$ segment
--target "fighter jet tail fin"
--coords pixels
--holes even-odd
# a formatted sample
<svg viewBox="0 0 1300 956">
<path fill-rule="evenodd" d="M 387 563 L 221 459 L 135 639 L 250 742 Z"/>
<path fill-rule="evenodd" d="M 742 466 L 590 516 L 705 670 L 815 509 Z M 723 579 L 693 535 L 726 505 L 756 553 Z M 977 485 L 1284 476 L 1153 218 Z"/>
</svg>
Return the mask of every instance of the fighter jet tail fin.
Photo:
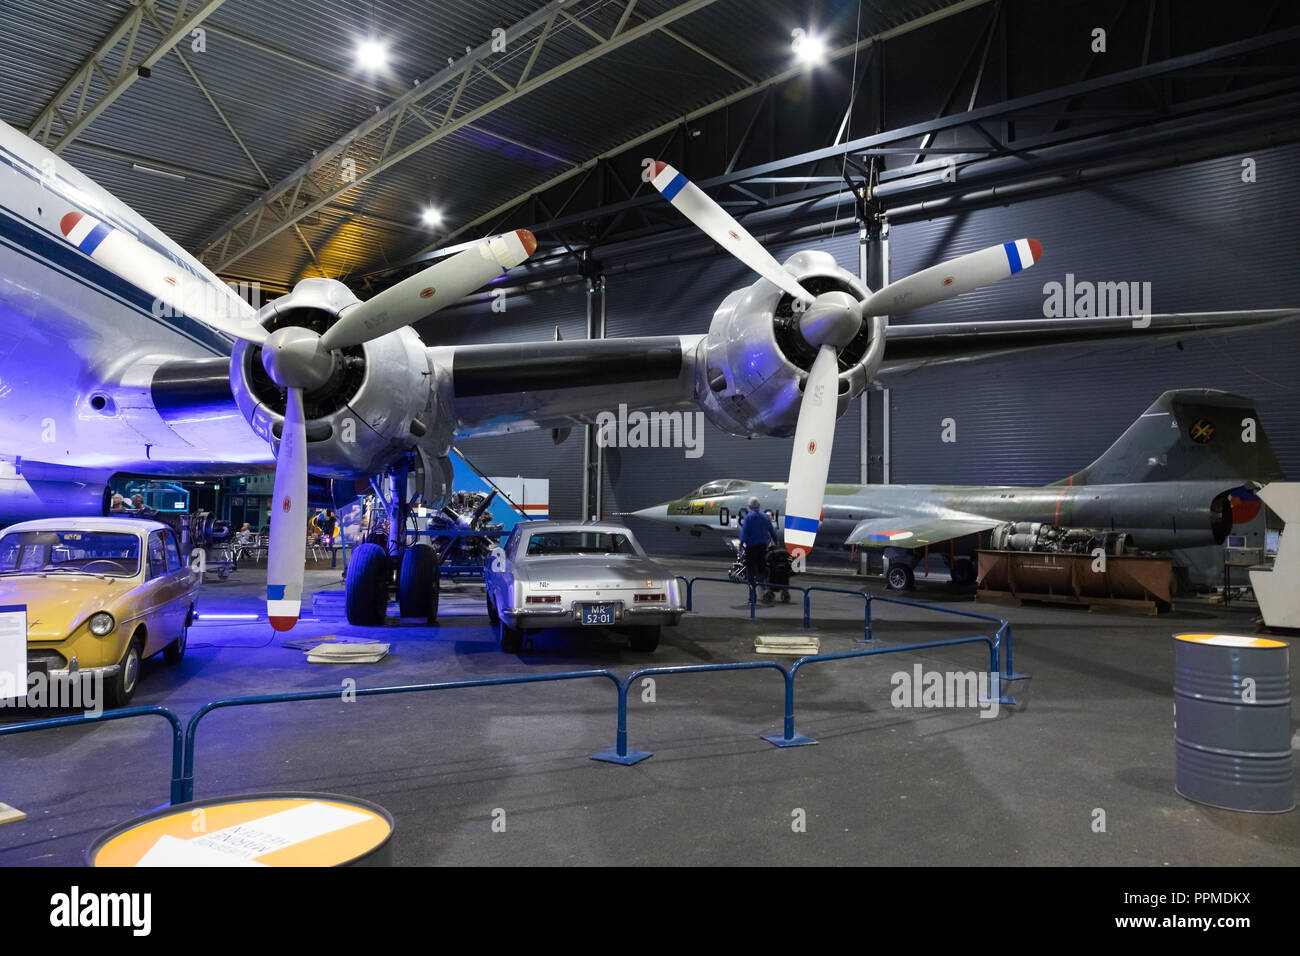
<svg viewBox="0 0 1300 956">
<path fill-rule="evenodd" d="M 1165 392 L 1092 464 L 1057 484 L 1133 483 L 1158 481 L 1235 479 L 1264 482 L 1284 477 L 1251 399 L 1212 389 L 1181 389 Z"/>
</svg>

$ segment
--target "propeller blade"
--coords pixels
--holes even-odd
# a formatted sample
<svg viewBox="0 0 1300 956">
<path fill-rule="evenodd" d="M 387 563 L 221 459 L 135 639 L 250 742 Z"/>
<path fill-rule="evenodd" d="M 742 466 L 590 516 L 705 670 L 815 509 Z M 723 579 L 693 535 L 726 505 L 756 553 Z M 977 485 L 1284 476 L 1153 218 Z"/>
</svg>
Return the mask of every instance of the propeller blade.
<svg viewBox="0 0 1300 956">
<path fill-rule="evenodd" d="M 295 625 L 300 614 L 303 585 L 307 526 L 307 454 L 302 389 L 289 387 L 286 391 L 286 409 L 276 462 L 268 552 L 267 599 L 268 618 L 275 631 L 287 631 Z"/>
<path fill-rule="evenodd" d="M 144 291 L 169 309 L 189 316 L 220 332 L 258 344 L 265 341 L 268 332 L 254 320 L 255 310 L 234 293 L 217 282 L 195 275 L 127 233 L 89 215 L 79 212 L 69 212 L 60 219 L 60 229 L 67 240 L 120 278 Z"/>
<path fill-rule="evenodd" d="M 809 553 L 812 549 L 820 520 L 833 443 L 838 397 L 838 360 L 834 347 L 825 344 L 820 349 L 808 376 L 797 422 L 787 490 L 784 519 L 784 543 L 788 552 L 796 556 Z"/>
<path fill-rule="evenodd" d="M 487 240 L 440 261 L 366 301 L 343 310 L 339 321 L 324 333 L 321 343 L 323 348 L 332 349 L 358 345 L 407 326 L 451 304 L 526 260 L 536 250 L 536 240 L 531 232 L 522 229 Z"/>
<path fill-rule="evenodd" d="M 655 162 L 652 167 L 652 183 L 666 199 L 693 223 L 752 270 L 799 300 L 809 303 L 815 299 L 748 231 L 717 203 L 673 167 L 663 162 Z"/>
<path fill-rule="evenodd" d="M 948 299 L 977 287 L 1002 279 L 1031 267 L 1042 255 L 1042 246 L 1036 239 L 1021 239 L 986 248 L 928 268 L 887 285 L 862 301 L 863 315 L 889 315 L 914 309 Z"/>
</svg>

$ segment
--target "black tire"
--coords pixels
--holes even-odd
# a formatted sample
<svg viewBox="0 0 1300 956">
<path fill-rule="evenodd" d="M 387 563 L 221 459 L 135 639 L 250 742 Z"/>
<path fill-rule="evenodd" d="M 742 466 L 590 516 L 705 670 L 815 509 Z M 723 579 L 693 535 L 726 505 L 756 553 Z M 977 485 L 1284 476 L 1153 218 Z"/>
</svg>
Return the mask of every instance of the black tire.
<svg viewBox="0 0 1300 956">
<path fill-rule="evenodd" d="M 188 632 L 193 616 L 193 606 L 188 612 L 180 634 L 175 641 L 165 647 L 163 651 L 163 657 L 166 664 L 172 666 L 180 664 L 185 655 L 187 647 Z"/>
<path fill-rule="evenodd" d="M 886 574 L 886 584 L 889 589 L 901 591 L 914 589 L 914 575 L 911 567 L 898 561 L 890 564 Z"/>
<path fill-rule="evenodd" d="M 509 627 L 503 620 L 499 623 L 500 635 L 500 644 L 502 652 L 508 654 L 518 654 L 522 653 L 524 635 L 522 629 Z"/>
<path fill-rule="evenodd" d="M 489 621 L 492 626 L 497 626 L 500 622 L 500 618 L 494 601 L 490 592 L 485 590 L 486 598 L 487 614 Z"/>
<path fill-rule="evenodd" d="M 635 628 L 629 639 L 629 645 L 631 650 L 639 652 L 653 652 L 659 645 L 661 634 L 661 625 L 643 625 Z"/>
<path fill-rule="evenodd" d="M 977 576 L 974 560 L 954 560 L 950 569 L 950 574 L 953 584 L 960 586 L 966 586 L 974 583 Z"/>
<path fill-rule="evenodd" d="M 400 570 L 398 589 L 399 613 L 402 618 L 423 618 L 434 624 L 437 614 L 439 569 L 437 551 L 431 544 L 420 542 L 407 548 L 403 556 Z"/>
<path fill-rule="evenodd" d="M 367 541 L 354 550 L 346 572 L 345 587 L 345 599 L 346 617 L 349 624 L 356 626 L 379 626 L 384 623 L 387 607 L 390 570 L 390 560 L 386 551 L 376 544 Z"/>
<path fill-rule="evenodd" d="M 133 637 L 119 665 L 119 672 L 105 685 L 106 706 L 110 709 L 118 709 L 128 705 L 138 686 L 141 671 L 144 643 L 144 635 L 137 632 Z"/>
<path fill-rule="evenodd" d="M 790 603 L 791 599 L 791 595 L 789 590 L 784 590 L 780 592 L 780 599 L 782 603 Z"/>
</svg>

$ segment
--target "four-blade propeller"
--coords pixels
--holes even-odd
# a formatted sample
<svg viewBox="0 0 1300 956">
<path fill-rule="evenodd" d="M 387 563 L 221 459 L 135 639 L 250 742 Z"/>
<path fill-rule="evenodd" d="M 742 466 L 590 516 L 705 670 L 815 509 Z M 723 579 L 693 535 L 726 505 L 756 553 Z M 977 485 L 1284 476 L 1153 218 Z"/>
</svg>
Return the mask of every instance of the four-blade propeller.
<svg viewBox="0 0 1300 956">
<path fill-rule="evenodd" d="M 527 259 L 537 249 L 534 235 L 523 229 L 484 241 L 436 263 L 370 299 L 342 309 L 339 319 L 322 335 L 304 327 L 288 326 L 269 332 L 254 320 L 252 309 L 232 295 L 224 296 L 210 281 L 173 262 L 138 239 L 95 218 L 76 212 L 64 216 L 60 226 L 67 239 L 110 271 L 154 296 L 156 300 L 221 332 L 262 347 L 262 362 L 270 379 L 286 392 L 286 407 L 277 450 L 269 541 L 267 598 L 268 617 L 275 630 L 287 630 L 295 625 L 301 609 L 306 541 L 308 468 L 304 393 L 326 384 L 334 370 L 338 350 L 361 344 L 399 330 L 443 308 Z"/>
<path fill-rule="evenodd" d="M 839 352 L 857 336 L 865 317 L 891 314 L 933 304 L 1029 268 L 1040 258 L 1043 249 L 1036 239 L 1021 239 L 977 251 L 929 268 L 889 284 L 860 301 L 845 292 L 831 291 L 814 297 L 722 207 L 670 165 L 657 161 L 651 169 L 653 185 L 687 218 L 754 271 L 795 298 L 801 335 L 818 352 L 805 382 L 797 421 L 787 491 L 784 527 L 785 549 L 797 557 L 811 551 L 821 517 L 839 400 Z"/>
</svg>

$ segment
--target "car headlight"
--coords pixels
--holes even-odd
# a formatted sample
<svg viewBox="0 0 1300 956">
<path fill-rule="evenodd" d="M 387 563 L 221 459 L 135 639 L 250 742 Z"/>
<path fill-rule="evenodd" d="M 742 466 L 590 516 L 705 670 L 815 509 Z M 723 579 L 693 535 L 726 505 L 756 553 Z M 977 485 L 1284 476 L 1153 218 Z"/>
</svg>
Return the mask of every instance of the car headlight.
<svg viewBox="0 0 1300 956">
<path fill-rule="evenodd" d="M 102 637 L 111 633 L 115 626 L 115 621 L 111 614 L 102 611 L 94 614 L 89 618 L 89 628 L 92 634 L 98 637 Z"/>
</svg>

